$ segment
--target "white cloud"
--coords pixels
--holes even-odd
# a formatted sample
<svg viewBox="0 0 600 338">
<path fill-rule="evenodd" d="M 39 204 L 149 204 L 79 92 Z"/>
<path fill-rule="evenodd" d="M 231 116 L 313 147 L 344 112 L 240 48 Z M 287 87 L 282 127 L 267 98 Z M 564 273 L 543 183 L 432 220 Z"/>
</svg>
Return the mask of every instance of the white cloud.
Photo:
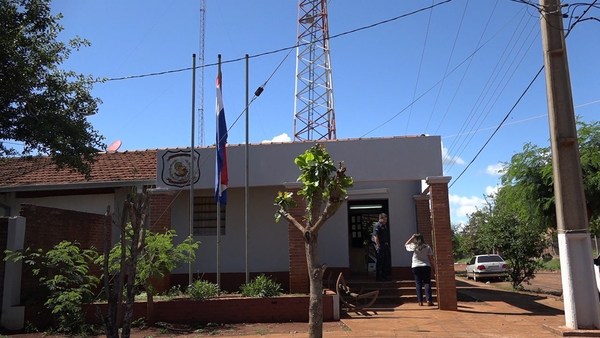
<svg viewBox="0 0 600 338">
<path fill-rule="evenodd" d="M 500 176 L 505 173 L 505 165 L 502 163 L 496 163 L 498 164 L 488 165 L 486 169 L 486 173 L 492 176 Z"/>
<path fill-rule="evenodd" d="M 442 156 L 443 162 L 445 166 L 453 164 L 465 165 L 465 161 L 461 158 L 457 156 L 450 156 L 448 153 L 448 148 L 444 147 L 442 143 Z"/>
<path fill-rule="evenodd" d="M 450 206 L 452 223 L 465 223 L 467 220 L 469 215 L 473 213 L 478 209 L 481 209 L 485 204 L 484 198 L 472 196 L 470 197 L 454 195 L 450 194 L 449 197 Z"/>
<path fill-rule="evenodd" d="M 291 139 L 286 132 L 277 136 L 270 140 L 264 140 L 260 143 L 282 143 L 291 142 Z"/>
<path fill-rule="evenodd" d="M 497 186 L 487 186 L 485 190 L 485 195 L 496 195 L 500 187 L 500 185 L 495 185 Z"/>
</svg>

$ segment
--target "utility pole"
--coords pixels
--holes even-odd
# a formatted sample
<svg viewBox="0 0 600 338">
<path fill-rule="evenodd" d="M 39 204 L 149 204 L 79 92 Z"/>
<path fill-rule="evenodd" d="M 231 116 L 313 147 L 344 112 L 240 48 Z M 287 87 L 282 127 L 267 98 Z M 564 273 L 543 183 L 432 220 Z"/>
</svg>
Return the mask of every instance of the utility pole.
<svg viewBox="0 0 600 338">
<path fill-rule="evenodd" d="M 566 46 L 564 36 L 562 11 L 560 0 L 540 0 L 541 25 L 549 116 L 556 212 L 565 316 L 566 327 L 572 329 L 600 329 L 600 307 L 593 269 L 593 262 L 589 229 L 582 179 L 576 125 L 571 90 Z"/>
</svg>

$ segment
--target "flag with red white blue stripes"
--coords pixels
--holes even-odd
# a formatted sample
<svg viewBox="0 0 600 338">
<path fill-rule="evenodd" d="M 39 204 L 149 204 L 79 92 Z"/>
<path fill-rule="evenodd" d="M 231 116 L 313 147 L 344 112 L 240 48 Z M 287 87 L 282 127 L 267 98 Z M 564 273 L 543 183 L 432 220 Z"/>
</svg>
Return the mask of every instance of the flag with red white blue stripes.
<svg viewBox="0 0 600 338">
<path fill-rule="evenodd" d="M 225 206 L 227 199 L 228 173 L 226 149 L 227 137 L 227 128 L 223 103 L 221 83 L 222 76 L 219 71 L 216 81 L 216 90 L 217 94 L 216 101 L 216 117 L 217 121 L 216 136 L 216 168 L 215 191 L 215 202 L 219 202 Z"/>
</svg>

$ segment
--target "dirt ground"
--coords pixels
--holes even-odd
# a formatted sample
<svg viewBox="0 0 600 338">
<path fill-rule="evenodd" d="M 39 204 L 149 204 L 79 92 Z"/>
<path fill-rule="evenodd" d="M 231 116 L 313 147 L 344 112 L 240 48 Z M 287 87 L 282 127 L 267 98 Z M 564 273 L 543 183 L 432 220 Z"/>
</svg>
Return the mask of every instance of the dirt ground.
<svg viewBox="0 0 600 338">
<path fill-rule="evenodd" d="M 560 271 L 539 271 L 535 273 L 535 278 L 530 281 L 529 284 L 525 283 L 522 286 L 525 291 L 537 293 L 548 294 L 559 296 L 562 295 L 562 285 Z M 457 274 L 457 278 L 466 278 L 464 273 L 466 268 L 466 264 L 455 264 L 455 271 Z M 505 290 L 509 290 L 512 289 L 510 282 L 490 282 L 495 286 Z"/>
</svg>

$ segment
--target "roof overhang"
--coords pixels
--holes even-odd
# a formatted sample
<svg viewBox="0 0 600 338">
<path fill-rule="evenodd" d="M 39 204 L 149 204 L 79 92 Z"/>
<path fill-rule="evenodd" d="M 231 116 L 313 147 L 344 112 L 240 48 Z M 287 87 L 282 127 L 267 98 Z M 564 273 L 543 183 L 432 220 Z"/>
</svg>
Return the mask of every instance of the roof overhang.
<svg viewBox="0 0 600 338">
<path fill-rule="evenodd" d="M 44 191 L 71 190 L 105 188 L 111 188 L 132 187 L 152 185 L 156 185 L 156 179 L 151 180 L 142 180 L 120 181 L 94 182 L 85 182 L 61 184 L 45 185 L 46 184 L 36 185 L 24 185 L 4 187 L 0 187 L 0 193 L 17 192 Z"/>
</svg>

